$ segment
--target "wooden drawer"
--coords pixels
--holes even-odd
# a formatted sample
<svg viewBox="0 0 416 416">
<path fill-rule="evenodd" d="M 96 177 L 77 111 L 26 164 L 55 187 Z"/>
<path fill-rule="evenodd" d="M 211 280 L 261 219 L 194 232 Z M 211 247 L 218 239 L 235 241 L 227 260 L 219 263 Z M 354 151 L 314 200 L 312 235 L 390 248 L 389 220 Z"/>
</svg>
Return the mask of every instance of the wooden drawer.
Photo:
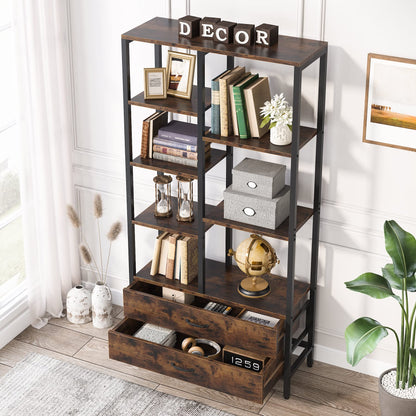
<svg viewBox="0 0 416 416">
<path fill-rule="evenodd" d="M 273 328 L 242 320 L 237 317 L 244 309 L 233 306 L 230 316 L 202 309 L 211 299 L 196 296 L 194 302 L 190 305 L 178 303 L 162 297 L 162 287 L 140 281 L 136 281 L 124 290 L 124 312 L 125 316 L 135 319 L 153 323 L 176 330 L 194 336 L 202 336 L 209 339 L 215 339 L 219 344 L 230 345 L 247 350 L 255 351 L 270 357 L 275 357 L 278 353 L 278 344 L 283 336 L 284 320 L 280 320 Z"/>
<path fill-rule="evenodd" d="M 175 347 L 168 347 L 140 339 L 132 336 L 144 323 L 130 318 L 126 318 L 113 329 L 109 331 L 109 354 L 110 358 L 200 385 L 221 391 L 250 400 L 262 403 L 265 397 L 283 371 L 282 353 L 278 358 L 268 359 L 263 369 L 258 373 L 228 364 L 221 361 L 196 356 L 182 351 L 179 346 L 186 335 L 177 332 L 177 342 Z"/>
</svg>

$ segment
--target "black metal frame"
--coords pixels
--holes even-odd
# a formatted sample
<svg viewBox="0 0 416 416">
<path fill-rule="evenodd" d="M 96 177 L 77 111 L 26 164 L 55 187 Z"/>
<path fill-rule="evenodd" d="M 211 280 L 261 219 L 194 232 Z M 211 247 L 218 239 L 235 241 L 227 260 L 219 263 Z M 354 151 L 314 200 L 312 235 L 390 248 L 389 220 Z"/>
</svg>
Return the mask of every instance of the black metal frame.
<svg viewBox="0 0 416 416">
<path fill-rule="evenodd" d="M 313 366 L 313 356 L 318 260 L 320 216 L 324 130 L 327 60 L 327 47 L 320 55 L 303 66 L 294 68 L 293 109 L 290 184 L 291 189 L 288 246 L 287 287 L 287 302 L 285 326 L 285 356 L 284 360 L 283 393 L 287 400 L 290 396 L 291 377 L 302 362 L 307 358 L 307 366 Z M 316 59 L 320 59 L 315 167 L 311 264 L 309 299 L 295 317 L 293 308 L 296 247 L 297 192 L 298 176 L 302 71 Z M 126 187 L 127 217 L 127 229 L 129 249 L 129 279 L 131 284 L 136 272 L 135 239 L 134 225 L 132 221 L 134 217 L 134 198 L 133 169 L 130 163 L 132 159 L 132 141 L 131 108 L 128 102 L 131 95 L 130 86 L 130 63 L 129 40 L 122 39 L 123 100 L 124 110 Z M 205 124 L 205 52 L 197 51 L 198 137 L 198 213 L 199 217 L 198 228 L 198 291 L 204 294 L 206 273 L 205 262 L 205 228 L 203 220 L 205 213 L 205 156 L 203 139 Z M 232 180 L 233 154 L 233 146 L 226 146 L 226 187 L 230 185 Z M 293 324 L 306 310 L 306 327 L 297 338 L 293 338 Z M 154 44 L 155 67 L 162 67 L 161 45 Z M 226 226 L 225 235 L 226 253 L 232 246 L 232 229 Z M 292 355 L 295 349 L 300 347 L 304 349 L 292 364 Z M 234 68 L 234 56 L 227 56 L 227 69 Z M 231 265 L 231 257 L 225 256 L 225 263 L 227 267 Z"/>
</svg>

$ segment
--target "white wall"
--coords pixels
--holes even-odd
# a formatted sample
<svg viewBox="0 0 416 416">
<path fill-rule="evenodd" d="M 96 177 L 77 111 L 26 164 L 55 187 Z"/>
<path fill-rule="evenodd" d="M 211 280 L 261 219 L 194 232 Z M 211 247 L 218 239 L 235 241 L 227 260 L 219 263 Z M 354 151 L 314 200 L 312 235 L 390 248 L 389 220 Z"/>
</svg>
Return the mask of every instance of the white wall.
<svg viewBox="0 0 416 416">
<path fill-rule="evenodd" d="M 415 59 L 414 49 L 416 4 L 411 0 L 402 1 L 399 8 L 388 0 L 350 1 L 300 0 L 296 1 L 266 0 L 256 2 L 241 0 L 238 4 L 221 0 L 200 1 L 88 0 L 70 0 L 71 15 L 74 103 L 76 118 L 74 148 L 74 175 L 82 219 L 90 240 L 94 239 L 95 225 L 92 221 L 91 203 L 95 192 L 100 192 L 103 197 L 107 227 L 115 219 L 125 220 L 125 204 L 123 146 L 123 121 L 120 34 L 156 16 L 178 18 L 189 13 L 198 16 L 217 16 L 227 20 L 258 24 L 265 22 L 279 24 L 281 34 L 298 35 L 318 39 L 322 36 L 329 42 L 329 58 L 327 92 L 327 107 L 323 180 L 323 194 L 317 315 L 317 359 L 346 367 L 343 335 L 345 328 L 353 319 L 364 314 L 396 327 L 399 308 L 390 300 L 378 301 L 347 291 L 343 283 L 366 271 L 378 272 L 388 260 L 385 253 L 382 226 L 385 219 L 395 219 L 408 230 L 416 234 L 415 207 L 415 153 L 362 143 L 362 134 L 367 54 L 371 52 Z M 128 283 L 126 228 L 121 238 L 113 247 L 109 281 L 119 302 L 121 289 Z M 292 73 L 289 68 L 239 59 L 237 63 L 270 76 L 273 93 L 284 92 L 291 97 Z M 316 117 L 317 87 L 317 64 L 305 71 L 303 82 L 302 121 L 306 124 Z M 311 204 L 314 155 L 314 141 L 301 151 L 299 201 Z M 394 363 L 394 341 L 391 337 L 357 369 L 374 374 Z M 142 67 L 153 66 L 153 46 L 143 44 L 134 48 L 141 53 L 132 55 L 133 94 L 142 90 Z M 152 172 L 138 169 L 135 174 L 137 212 L 147 206 L 153 199 Z M 300 231 L 297 255 L 297 276 L 305 281 L 309 273 L 311 224 Z M 207 202 L 214 203 L 221 199 L 224 186 L 224 166 L 220 165 L 207 174 Z M 151 259 L 155 231 L 141 227 L 138 233 L 137 263 L 140 268 Z M 207 251 L 210 258 L 223 259 L 224 246 L 212 243 L 223 240 L 223 230 L 216 226 L 207 235 Z M 225 57 L 207 56 L 206 79 L 210 79 L 225 68 Z M 134 146 L 138 151 L 141 123 L 150 110 L 133 108 Z M 272 240 L 282 261 L 275 271 L 285 273 L 287 244 Z M 248 151 L 235 149 L 236 163 L 247 156 L 254 156 Z M 280 158 L 257 154 L 262 159 L 280 162 Z M 235 232 L 235 244 L 247 236 L 243 233 Z M 84 271 L 84 279 L 94 279 Z"/>
</svg>

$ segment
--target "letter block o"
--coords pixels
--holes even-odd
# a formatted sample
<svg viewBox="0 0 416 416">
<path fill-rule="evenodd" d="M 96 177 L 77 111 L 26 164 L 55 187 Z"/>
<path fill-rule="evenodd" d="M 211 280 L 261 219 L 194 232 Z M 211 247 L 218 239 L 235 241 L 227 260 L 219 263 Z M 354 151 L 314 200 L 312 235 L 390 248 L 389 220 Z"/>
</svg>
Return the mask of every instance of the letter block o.
<svg viewBox="0 0 416 416">
<path fill-rule="evenodd" d="M 234 28 L 234 44 L 241 45 L 252 45 L 254 42 L 254 25 L 244 24 L 237 24 Z"/>
</svg>

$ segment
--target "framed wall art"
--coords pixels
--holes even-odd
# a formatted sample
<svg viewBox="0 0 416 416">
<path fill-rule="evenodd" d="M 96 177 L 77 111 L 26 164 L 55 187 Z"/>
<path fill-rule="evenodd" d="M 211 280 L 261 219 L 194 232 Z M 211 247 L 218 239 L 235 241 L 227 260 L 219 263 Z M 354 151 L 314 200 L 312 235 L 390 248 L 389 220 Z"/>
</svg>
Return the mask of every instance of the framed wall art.
<svg viewBox="0 0 416 416">
<path fill-rule="evenodd" d="M 144 99 L 166 99 L 167 97 L 166 68 L 144 68 Z"/>
<path fill-rule="evenodd" d="M 369 54 L 368 57 L 363 138 L 364 142 L 408 150 L 416 151 L 416 60 L 373 54 Z"/>
<path fill-rule="evenodd" d="M 168 82 L 167 94 L 183 98 L 190 99 L 191 97 L 195 64 L 195 55 L 172 51 L 168 51 L 167 72 L 167 84 Z"/>
</svg>

